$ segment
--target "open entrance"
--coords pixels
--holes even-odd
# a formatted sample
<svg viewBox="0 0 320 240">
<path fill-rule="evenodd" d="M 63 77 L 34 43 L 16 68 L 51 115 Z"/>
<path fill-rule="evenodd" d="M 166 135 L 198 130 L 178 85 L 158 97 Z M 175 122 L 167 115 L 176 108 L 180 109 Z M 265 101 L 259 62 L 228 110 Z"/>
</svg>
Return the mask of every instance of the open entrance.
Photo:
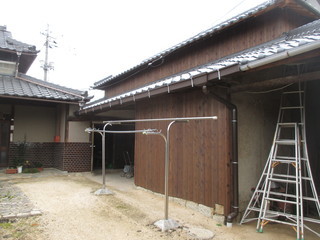
<svg viewBox="0 0 320 240">
<path fill-rule="evenodd" d="M 123 169 L 129 165 L 133 168 L 134 166 L 134 146 L 135 134 L 121 134 L 107 133 L 106 136 L 105 148 L 106 152 L 106 169 Z M 102 136 L 98 133 L 94 133 L 94 138 L 93 142 L 94 146 L 93 159 L 93 170 L 101 170 L 102 164 Z M 134 130 L 134 124 L 127 125 L 118 125 L 108 126 L 107 130 L 121 131 L 125 131 Z M 93 128 L 99 129 L 103 129 L 104 124 L 95 124 Z"/>
<path fill-rule="evenodd" d="M 320 81 L 311 81 L 307 83 L 306 100 L 306 133 L 307 145 L 310 162 L 311 168 L 313 175 L 313 177 L 317 191 L 318 195 L 320 194 L 320 175 L 318 174 L 320 169 L 320 162 L 319 164 L 320 158 L 320 103 L 319 99 L 320 87 Z"/>
</svg>

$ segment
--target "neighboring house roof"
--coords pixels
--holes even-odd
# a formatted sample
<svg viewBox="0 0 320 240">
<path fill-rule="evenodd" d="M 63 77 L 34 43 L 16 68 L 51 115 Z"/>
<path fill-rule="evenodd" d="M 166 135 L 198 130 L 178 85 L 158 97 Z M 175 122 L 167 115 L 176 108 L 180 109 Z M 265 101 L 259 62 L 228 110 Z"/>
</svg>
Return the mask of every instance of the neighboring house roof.
<svg viewBox="0 0 320 240">
<path fill-rule="evenodd" d="M 130 101 L 134 101 L 143 97 L 150 96 L 153 92 L 158 94 L 164 91 L 170 92 L 176 85 L 184 82 L 188 82 L 189 86 L 193 87 L 193 82 L 199 77 L 210 74 L 214 74 L 219 79 L 222 72 L 229 69 L 231 67 L 235 67 L 233 71 L 245 71 L 252 68 L 264 65 L 313 50 L 316 49 L 320 49 L 320 20 L 315 21 L 290 31 L 283 36 L 279 38 L 269 42 L 223 58 L 174 75 L 146 85 L 140 88 L 132 90 L 117 96 L 111 98 L 103 99 L 90 103 L 84 106 L 80 113 L 89 111 L 93 111 L 106 106 L 111 106 L 118 105 Z"/>
<path fill-rule="evenodd" d="M 95 82 L 93 88 L 98 89 L 103 89 L 104 85 L 116 81 L 127 74 L 138 71 L 142 67 L 146 65 L 150 65 L 154 62 L 160 60 L 166 56 L 185 47 L 189 46 L 200 40 L 203 40 L 210 37 L 214 34 L 232 26 L 251 17 L 256 16 L 261 13 L 282 4 L 286 4 L 290 5 L 288 1 L 276 0 L 269 0 L 245 12 L 233 17 L 232 18 L 217 25 L 190 38 L 180 43 L 157 54 L 143 61 L 139 64 L 129 69 L 114 76 L 109 76 L 97 82 Z M 306 7 L 312 12 L 317 15 L 320 16 L 319 10 L 315 9 L 309 2 L 311 0 L 297 0 L 296 2 Z"/>
<path fill-rule="evenodd" d="M 87 98 L 86 93 L 81 91 L 69 88 L 64 87 L 59 85 L 47 82 L 28 76 L 24 74 L 19 74 L 18 76 L 4 75 L 0 75 L 0 97 L 15 98 L 20 98 L 32 100 L 67 102 L 73 103 L 73 102 L 77 103 L 80 101 L 85 101 Z"/>
<path fill-rule="evenodd" d="M 6 26 L 0 26 L 0 48 L 3 49 L 15 51 L 18 51 L 32 53 L 37 53 L 36 47 L 33 45 L 27 44 L 16 40 L 12 38 L 12 33 L 6 30 Z"/>
</svg>

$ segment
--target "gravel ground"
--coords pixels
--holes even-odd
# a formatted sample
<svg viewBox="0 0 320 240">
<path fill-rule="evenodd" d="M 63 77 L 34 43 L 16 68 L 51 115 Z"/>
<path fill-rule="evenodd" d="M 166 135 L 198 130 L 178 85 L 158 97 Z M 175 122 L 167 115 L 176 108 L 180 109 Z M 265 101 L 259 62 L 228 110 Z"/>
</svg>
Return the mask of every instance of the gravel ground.
<svg viewBox="0 0 320 240">
<path fill-rule="evenodd" d="M 101 186 L 81 176 L 71 175 L 69 176 L 55 176 L 39 178 L 16 179 L 11 180 L 17 188 L 21 189 L 35 207 L 41 210 L 43 214 L 37 217 L 7 220 L 0 223 L 0 239 L 19 240 L 106 240 L 115 240 L 128 239 L 132 240 L 155 239 L 176 239 L 181 240 L 202 239 L 197 235 L 191 235 L 198 232 L 194 230 L 208 230 L 214 234 L 213 239 L 221 240 L 226 239 L 260 239 L 264 240 L 295 239 L 295 232 L 286 226 L 275 224 L 269 224 L 265 229 L 265 233 L 255 233 L 255 223 L 240 226 L 235 224 L 233 228 L 228 228 L 190 209 L 184 207 L 174 202 L 170 202 L 169 211 L 169 216 L 179 222 L 181 227 L 174 231 L 162 232 L 152 224 L 156 221 L 163 218 L 163 197 L 144 191 L 136 189 L 132 191 L 123 191 L 110 187 L 115 194 L 110 196 L 97 196 L 92 193 Z M 304 239 L 320 239 L 314 235 L 308 233 Z"/>
</svg>

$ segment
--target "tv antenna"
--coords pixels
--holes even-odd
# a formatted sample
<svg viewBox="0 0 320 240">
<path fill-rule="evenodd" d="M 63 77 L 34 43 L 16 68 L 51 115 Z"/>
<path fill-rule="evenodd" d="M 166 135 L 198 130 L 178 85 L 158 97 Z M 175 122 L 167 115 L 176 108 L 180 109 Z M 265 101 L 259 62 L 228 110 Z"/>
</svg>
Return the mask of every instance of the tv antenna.
<svg viewBox="0 0 320 240">
<path fill-rule="evenodd" d="M 54 38 L 49 34 L 51 33 L 49 30 L 49 25 L 47 25 L 47 28 L 45 32 L 44 33 L 40 33 L 46 37 L 45 46 L 45 59 L 42 66 L 41 67 L 43 68 L 44 72 L 44 81 L 47 81 L 47 75 L 49 70 L 54 70 L 53 62 L 48 62 L 48 58 L 49 48 L 52 48 L 57 47 L 57 43 Z"/>
</svg>

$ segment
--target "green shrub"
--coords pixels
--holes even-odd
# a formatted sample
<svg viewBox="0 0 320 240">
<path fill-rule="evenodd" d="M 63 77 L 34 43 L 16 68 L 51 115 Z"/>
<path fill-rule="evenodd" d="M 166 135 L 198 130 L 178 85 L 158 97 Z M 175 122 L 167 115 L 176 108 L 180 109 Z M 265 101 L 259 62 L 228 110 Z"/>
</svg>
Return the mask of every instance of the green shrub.
<svg viewBox="0 0 320 240">
<path fill-rule="evenodd" d="M 44 165 L 42 163 L 38 162 L 33 162 L 32 164 L 34 168 L 40 168 Z"/>
<path fill-rule="evenodd" d="M 24 168 L 22 172 L 25 173 L 37 173 L 40 171 L 36 168 Z"/>
</svg>

